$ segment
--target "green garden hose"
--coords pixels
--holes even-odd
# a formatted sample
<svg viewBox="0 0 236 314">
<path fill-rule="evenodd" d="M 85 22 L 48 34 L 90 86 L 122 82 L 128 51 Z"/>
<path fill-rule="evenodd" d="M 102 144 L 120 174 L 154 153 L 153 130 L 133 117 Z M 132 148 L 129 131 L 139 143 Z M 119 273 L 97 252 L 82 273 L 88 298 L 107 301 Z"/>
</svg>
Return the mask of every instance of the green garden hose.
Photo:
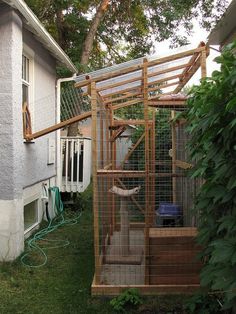
<svg viewBox="0 0 236 314">
<path fill-rule="evenodd" d="M 27 247 L 27 252 L 21 256 L 21 263 L 25 266 L 35 268 L 42 267 L 47 263 L 48 259 L 47 255 L 45 250 L 66 247 L 71 243 L 67 240 L 57 239 L 46 239 L 46 236 L 56 230 L 60 227 L 67 225 L 73 225 L 78 223 L 81 213 L 70 219 L 65 219 L 64 214 L 64 208 L 63 203 L 61 199 L 60 192 L 58 187 L 52 187 L 48 189 L 50 190 L 52 197 L 52 204 L 53 210 L 56 216 L 54 219 L 50 219 L 47 227 L 35 233 L 33 237 L 29 239 L 26 243 Z M 36 264 L 32 264 L 28 258 L 35 252 L 42 257 L 43 261 Z M 42 242 L 45 244 L 42 247 Z"/>
</svg>

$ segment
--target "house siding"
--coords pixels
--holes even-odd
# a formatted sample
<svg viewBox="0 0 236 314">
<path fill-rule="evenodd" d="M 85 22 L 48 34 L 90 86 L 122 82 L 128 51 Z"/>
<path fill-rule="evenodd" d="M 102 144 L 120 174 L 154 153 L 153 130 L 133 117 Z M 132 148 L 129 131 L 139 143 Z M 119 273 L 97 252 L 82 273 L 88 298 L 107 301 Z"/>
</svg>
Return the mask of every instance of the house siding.
<svg viewBox="0 0 236 314">
<path fill-rule="evenodd" d="M 0 179 L 0 260 L 13 260 L 24 250 L 24 206 L 26 199 L 36 194 L 39 199 L 39 217 L 43 218 L 43 209 L 42 202 L 40 197 L 42 192 L 42 181 L 49 186 L 55 185 L 56 164 L 47 165 L 48 151 L 48 139 L 52 138 L 56 140 L 56 134 L 54 133 L 36 140 L 31 144 L 25 143 L 23 137 L 22 104 L 22 83 L 21 79 L 22 71 L 22 57 L 23 45 L 25 44 L 34 51 L 34 96 L 32 100 L 34 104 L 34 128 L 44 127 L 48 124 L 54 125 L 56 118 L 56 93 L 55 89 L 56 77 L 56 61 L 42 45 L 42 44 L 35 39 L 34 35 L 24 28 L 20 14 L 9 6 L 0 2 L 0 113 Z"/>
<path fill-rule="evenodd" d="M 0 112 L 0 154 L 1 158 L 0 167 L 1 178 L 0 183 L 0 260 L 11 260 L 17 257 L 22 251 L 24 247 L 24 227 L 23 210 L 22 187 L 20 183 L 22 176 L 22 156 L 19 149 L 22 144 L 22 135 L 21 90 L 21 64 L 22 42 L 22 22 L 15 12 L 4 5 L 0 5 Z"/>
<path fill-rule="evenodd" d="M 23 41 L 28 47 L 34 51 L 34 95 L 33 104 L 34 108 L 33 125 L 33 129 L 36 131 L 55 124 L 56 120 L 56 92 L 55 88 L 56 82 L 56 74 L 55 70 L 56 66 L 56 62 L 40 43 L 36 41 L 32 33 L 24 29 L 23 34 Z M 52 133 L 48 135 L 40 138 L 32 144 L 23 144 L 23 155 L 24 173 L 22 185 L 24 187 L 29 186 L 35 183 L 54 176 L 56 175 L 56 164 L 49 165 L 47 164 L 48 152 L 48 139 L 51 138 L 55 139 L 56 144 L 56 133 Z"/>
</svg>

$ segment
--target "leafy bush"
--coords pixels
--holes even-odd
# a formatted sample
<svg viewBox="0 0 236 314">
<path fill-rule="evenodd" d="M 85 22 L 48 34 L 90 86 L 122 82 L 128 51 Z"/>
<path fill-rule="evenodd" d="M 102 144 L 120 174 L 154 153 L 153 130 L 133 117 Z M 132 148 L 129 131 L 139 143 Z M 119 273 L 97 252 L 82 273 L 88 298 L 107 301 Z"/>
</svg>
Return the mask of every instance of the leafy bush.
<svg viewBox="0 0 236 314">
<path fill-rule="evenodd" d="M 143 303 L 140 295 L 138 289 L 132 288 L 130 288 L 121 293 L 120 295 L 110 301 L 110 303 L 114 310 L 118 312 L 125 312 L 125 308 L 129 306 L 135 307 Z"/>
<path fill-rule="evenodd" d="M 195 209 L 199 216 L 199 227 L 198 242 L 203 248 L 202 258 L 205 264 L 201 273 L 201 285 L 211 290 L 222 292 L 223 308 L 232 308 L 236 303 L 236 190 L 236 79 L 236 57 L 234 53 L 236 46 L 236 42 L 227 46 L 220 57 L 216 58 L 216 62 L 221 63 L 221 70 L 213 72 L 212 77 L 203 79 L 200 86 L 194 86 L 191 91 L 192 96 L 188 102 L 187 118 L 188 122 L 188 129 L 191 139 L 189 144 L 190 154 L 196 165 L 191 177 L 200 177 L 204 179 L 204 183 L 202 186 L 195 205 Z"/>
<path fill-rule="evenodd" d="M 221 308 L 221 302 L 218 298 L 217 296 L 213 295 L 213 296 L 206 294 L 201 293 L 197 293 L 187 300 L 185 304 L 185 309 L 189 314 L 191 313 L 196 314 L 194 313 L 201 314 L 215 314 L 220 312 Z"/>
<path fill-rule="evenodd" d="M 92 191 L 92 183 L 90 183 L 90 184 L 84 192 L 80 193 L 78 193 L 76 197 L 75 206 L 77 209 L 84 210 L 92 210 L 92 200 L 93 196 Z"/>
</svg>

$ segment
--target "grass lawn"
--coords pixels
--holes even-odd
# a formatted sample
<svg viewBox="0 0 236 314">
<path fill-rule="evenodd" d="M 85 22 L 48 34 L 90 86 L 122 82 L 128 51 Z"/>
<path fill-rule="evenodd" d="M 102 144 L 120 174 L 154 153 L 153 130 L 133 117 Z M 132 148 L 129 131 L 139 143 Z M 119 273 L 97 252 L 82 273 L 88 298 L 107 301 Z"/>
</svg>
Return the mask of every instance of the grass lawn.
<svg viewBox="0 0 236 314">
<path fill-rule="evenodd" d="M 92 281 L 94 269 L 93 248 L 93 224 L 91 211 L 87 210 L 83 212 L 78 224 L 75 225 L 62 227 L 49 236 L 55 238 L 65 239 L 70 241 L 70 245 L 65 248 L 47 250 L 48 261 L 45 266 L 38 268 L 29 268 L 22 265 L 19 259 L 12 263 L 4 263 L 0 264 L 0 314 L 16 313 L 45 314 L 49 313 L 62 314 L 78 313 L 85 314 L 100 313 L 104 314 L 109 313 L 115 313 L 109 303 L 109 299 L 105 298 L 91 297 L 90 292 L 90 286 Z M 141 306 L 139 310 L 133 312 L 129 309 L 128 313 L 183 313 L 181 301 L 182 297 L 173 297 L 159 298 L 154 298 L 144 299 L 145 303 Z M 36 256 L 33 260 L 37 260 Z"/>
</svg>

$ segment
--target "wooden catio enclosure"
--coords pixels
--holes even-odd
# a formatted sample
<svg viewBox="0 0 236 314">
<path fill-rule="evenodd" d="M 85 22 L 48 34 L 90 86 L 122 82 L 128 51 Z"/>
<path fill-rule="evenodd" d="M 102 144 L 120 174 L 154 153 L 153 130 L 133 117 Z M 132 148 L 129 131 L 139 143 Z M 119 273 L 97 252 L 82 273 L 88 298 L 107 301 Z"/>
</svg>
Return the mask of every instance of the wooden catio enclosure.
<svg viewBox="0 0 236 314">
<path fill-rule="evenodd" d="M 95 272 L 92 287 L 92 293 L 110 295 L 117 294 L 127 287 L 138 287 L 143 294 L 180 293 L 190 293 L 199 286 L 199 272 L 202 264 L 195 258 L 199 250 L 195 242 L 197 218 L 190 213 L 200 182 L 187 177 L 187 171 L 191 166 L 188 160 L 185 146 L 187 142 L 184 119 L 178 118 L 178 114 L 185 110 L 186 96 L 179 93 L 199 67 L 203 78 L 206 74 L 206 58 L 209 53 L 208 47 L 201 43 L 197 48 L 160 58 L 143 58 L 95 72 L 88 76 L 78 76 L 76 86 L 91 95 L 93 176 L 94 241 L 95 245 Z M 125 152 L 120 145 L 121 136 L 129 125 L 133 127 L 132 135 L 127 140 L 131 144 Z"/>
<path fill-rule="evenodd" d="M 201 182 L 189 178 L 186 173 L 191 166 L 185 147 L 188 140 L 185 128 L 185 120 L 179 117 L 179 113 L 184 112 L 186 105 L 186 97 L 181 91 L 197 70 L 200 69 L 203 78 L 206 74 L 206 59 L 210 51 L 203 42 L 197 48 L 175 53 L 169 56 L 141 58 L 76 77 L 76 87 L 81 100 L 79 111 L 77 101 L 72 103 L 78 113 L 66 117 L 62 122 L 35 133 L 26 132 L 25 137 L 28 141 L 59 129 L 77 121 L 91 119 L 92 137 L 92 157 L 94 232 L 95 272 L 92 287 L 92 295 L 112 295 L 120 293 L 124 288 L 137 287 L 142 294 L 190 293 L 199 286 L 199 272 L 202 264 L 195 258 L 200 249 L 195 243 L 197 219 L 191 212 L 193 201 Z"/>
</svg>

